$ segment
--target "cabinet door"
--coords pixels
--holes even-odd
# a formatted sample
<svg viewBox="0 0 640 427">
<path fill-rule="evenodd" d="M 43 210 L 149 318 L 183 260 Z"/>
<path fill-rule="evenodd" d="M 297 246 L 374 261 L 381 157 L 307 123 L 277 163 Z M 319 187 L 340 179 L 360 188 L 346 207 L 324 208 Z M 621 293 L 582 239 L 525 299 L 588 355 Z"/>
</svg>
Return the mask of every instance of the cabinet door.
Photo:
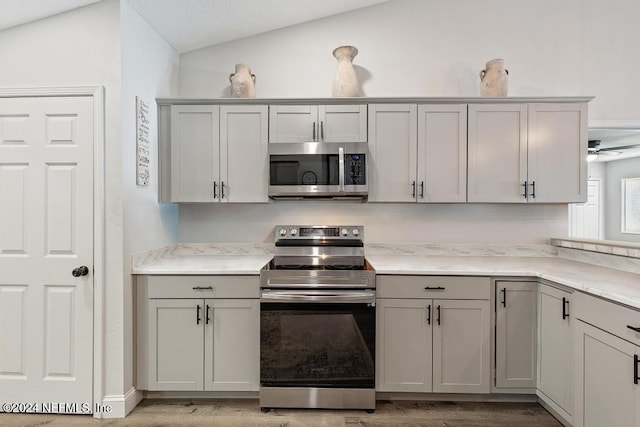
<svg viewBox="0 0 640 427">
<path fill-rule="evenodd" d="M 433 353 L 433 391 L 443 393 L 490 393 L 490 303 L 486 300 L 434 300 Z"/>
<path fill-rule="evenodd" d="M 537 310 L 538 286 L 537 282 L 526 282 L 496 281 L 496 388 L 536 388 L 537 320 Z"/>
<path fill-rule="evenodd" d="M 260 352 L 259 348 L 260 340 L 259 330 L 260 320 L 260 308 L 258 299 L 206 299 L 205 304 L 205 336 L 204 363 L 205 390 L 218 391 L 259 391 L 259 362 Z"/>
<path fill-rule="evenodd" d="M 455 202 L 467 202 L 467 105 L 418 105 L 418 135 L 417 158 L 418 202 L 446 203 Z"/>
<path fill-rule="evenodd" d="M 628 427 L 637 427 L 640 423 L 640 385 L 634 383 L 634 355 L 638 354 L 638 348 L 630 343 L 581 321 L 577 321 L 576 326 L 577 343 L 576 348 L 576 403 L 574 418 L 574 427 L 598 427 L 605 426 Z"/>
<path fill-rule="evenodd" d="M 386 299 L 378 299 L 376 307 L 377 336 L 376 353 L 376 390 L 381 391 L 410 392 L 432 392 L 432 331 L 433 311 L 432 300 Z"/>
<path fill-rule="evenodd" d="M 528 108 L 528 123 L 529 127 L 528 144 L 528 175 L 530 202 L 551 203 L 585 202 L 587 198 L 587 148 L 588 144 L 587 129 L 587 106 L 583 103 L 578 104 L 530 104 Z"/>
<path fill-rule="evenodd" d="M 203 390 L 203 356 L 204 352 L 203 305 L 203 300 L 197 299 L 150 299 L 148 303 L 148 344 L 147 348 L 148 356 L 148 390 L 159 390 L 172 391 L 187 390 L 191 391 Z"/>
<path fill-rule="evenodd" d="M 367 105 L 322 105 L 318 107 L 320 130 L 320 136 L 319 140 L 326 142 L 367 142 Z"/>
<path fill-rule="evenodd" d="M 573 407 L 573 358 L 572 325 L 570 309 L 571 294 L 551 286 L 540 284 L 538 307 L 538 357 L 537 384 L 538 390 L 546 401 L 550 400 L 562 411 L 566 412 L 565 417 L 570 421 Z"/>
<path fill-rule="evenodd" d="M 369 172 L 369 190 L 368 201 L 373 202 L 415 202 L 417 193 L 417 106 L 412 104 L 370 104 L 369 109 L 369 151 L 370 155 Z"/>
<path fill-rule="evenodd" d="M 273 105 L 269 107 L 269 143 L 308 142 L 317 141 L 319 136 L 318 111 L 318 107 L 309 105 L 298 106 L 280 105 Z"/>
<path fill-rule="evenodd" d="M 213 196 L 213 182 L 219 182 L 219 106 L 212 106 L 172 105 L 171 110 L 171 202 L 210 202 L 217 201 Z"/>
<path fill-rule="evenodd" d="M 222 202 L 268 202 L 268 156 L 267 152 L 268 146 L 267 134 L 268 130 L 268 106 L 252 105 L 244 106 L 221 106 L 220 111 L 220 155 L 221 159 L 220 190 L 220 197 Z"/>
<path fill-rule="evenodd" d="M 468 106 L 468 202 L 499 202 L 503 203 L 520 202 L 526 202 L 523 185 L 527 179 L 527 105 L 521 104 L 489 104 L 485 105 L 476 104 Z"/>
</svg>

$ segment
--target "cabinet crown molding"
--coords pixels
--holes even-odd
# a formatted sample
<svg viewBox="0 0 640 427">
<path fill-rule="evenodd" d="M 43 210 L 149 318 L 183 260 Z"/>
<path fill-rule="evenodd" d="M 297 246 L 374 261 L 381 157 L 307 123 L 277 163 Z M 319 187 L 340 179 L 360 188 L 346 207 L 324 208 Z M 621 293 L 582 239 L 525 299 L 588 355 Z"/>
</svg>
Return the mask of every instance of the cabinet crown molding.
<svg viewBox="0 0 640 427">
<path fill-rule="evenodd" d="M 258 104 L 299 105 L 318 104 L 333 105 L 401 103 L 430 104 L 490 104 L 533 103 L 565 103 L 588 102 L 594 99 L 594 96 L 570 96 L 566 97 L 356 97 L 334 98 L 250 98 L 246 99 L 228 98 L 156 98 L 157 105 L 205 105 L 209 104 L 216 105 L 253 105 Z"/>
</svg>

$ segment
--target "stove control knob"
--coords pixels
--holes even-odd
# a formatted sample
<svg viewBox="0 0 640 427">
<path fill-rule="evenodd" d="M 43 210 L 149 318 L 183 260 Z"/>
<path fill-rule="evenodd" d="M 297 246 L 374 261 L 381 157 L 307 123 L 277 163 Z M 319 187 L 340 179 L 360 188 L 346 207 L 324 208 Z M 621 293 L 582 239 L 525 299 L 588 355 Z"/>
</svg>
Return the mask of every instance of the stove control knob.
<svg viewBox="0 0 640 427">
<path fill-rule="evenodd" d="M 359 235 L 359 230 L 357 229 L 353 229 L 352 232 L 353 236 L 356 237 Z"/>
<path fill-rule="evenodd" d="M 297 229 L 291 229 L 290 232 L 291 236 L 296 236 L 298 233 Z"/>
<path fill-rule="evenodd" d="M 346 236 L 344 237 L 348 236 L 349 233 L 347 229 L 342 229 L 341 232 L 342 236 Z"/>
<path fill-rule="evenodd" d="M 283 228 L 282 227 L 279 231 L 279 235 L 282 236 L 286 236 L 287 232 L 287 230 Z"/>
</svg>

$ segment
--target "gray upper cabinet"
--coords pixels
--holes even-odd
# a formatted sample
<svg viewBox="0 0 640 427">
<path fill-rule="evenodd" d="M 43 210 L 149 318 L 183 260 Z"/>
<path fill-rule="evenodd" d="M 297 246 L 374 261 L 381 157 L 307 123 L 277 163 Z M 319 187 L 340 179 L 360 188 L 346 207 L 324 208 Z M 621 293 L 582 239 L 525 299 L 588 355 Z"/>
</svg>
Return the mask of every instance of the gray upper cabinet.
<svg viewBox="0 0 640 427">
<path fill-rule="evenodd" d="M 369 148 L 370 158 L 368 171 L 369 175 L 369 193 L 368 200 L 372 202 L 415 202 L 416 189 L 417 157 L 417 106 L 413 104 L 370 104 L 369 109 Z"/>
<path fill-rule="evenodd" d="M 369 108 L 369 146 L 371 157 L 369 173 L 369 201 L 387 202 L 449 203 L 466 201 L 467 117 L 467 104 L 445 105 L 441 104 L 427 105 L 403 104 L 371 104 Z"/>
<path fill-rule="evenodd" d="M 369 147 L 368 166 L 369 202 L 401 203 L 574 203 L 587 201 L 587 98 L 523 98 L 499 100 L 406 98 L 397 100 L 377 99 L 369 104 L 349 104 L 334 100 L 310 99 L 308 104 L 299 104 L 297 100 L 265 100 L 262 106 L 258 100 L 198 101 L 159 100 L 159 201 L 164 202 L 238 202 L 267 203 L 269 172 L 268 143 L 320 142 L 324 143 L 367 142 Z"/>
<path fill-rule="evenodd" d="M 548 103 L 506 104 L 475 104 L 469 106 L 468 159 L 468 202 L 527 203 L 566 203 L 586 201 L 587 179 L 587 103 Z"/>
<path fill-rule="evenodd" d="M 163 131 L 167 132 L 167 125 L 160 125 L 160 153 L 170 153 L 170 162 L 161 159 L 161 182 L 160 199 L 164 202 L 267 202 L 268 168 L 267 145 L 268 120 L 267 105 L 170 105 L 169 143 L 163 140 Z M 167 113 L 161 109 L 160 114 L 161 119 Z M 169 188 L 161 183 L 171 182 Z"/>
<path fill-rule="evenodd" d="M 269 142 L 274 143 L 307 142 L 367 142 L 367 105 L 362 103 L 357 105 L 270 105 L 269 110 Z"/>
<path fill-rule="evenodd" d="M 442 105 L 418 105 L 418 128 L 417 183 L 416 199 L 420 203 L 442 203 L 467 202 L 467 104 Z"/>
<path fill-rule="evenodd" d="M 220 171 L 221 187 L 220 202 L 245 202 L 265 203 L 269 200 L 267 196 L 268 176 L 268 160 L 267 147 L 268 119 L 267 106 L 261 105 L 242 105 L 229 106 L 220 106 Z"/>
<path fill-rule="evenodd" d="M 201 106 L 183 105 L 173 105 L 171 109 L 171 142 L 170 147 L 171 157 L 171 173 L 170 177 L 171 187 L 171 202 L 209 202 L 216 201 L 214 194 L 214 185 L 219 185 L 219 149 L 220 145 L 219 132 L 219 106 L 205 105 Z"/>
</svg>

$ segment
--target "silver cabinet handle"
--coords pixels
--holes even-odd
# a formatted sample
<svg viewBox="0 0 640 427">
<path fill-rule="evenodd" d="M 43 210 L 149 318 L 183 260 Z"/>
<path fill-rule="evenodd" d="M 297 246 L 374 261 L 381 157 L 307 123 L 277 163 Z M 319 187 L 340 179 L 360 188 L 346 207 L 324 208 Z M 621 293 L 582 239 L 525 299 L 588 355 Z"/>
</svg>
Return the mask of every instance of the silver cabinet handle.
<svg viewBox="0 0 640 427">
<path fill-rule="evenodd" d="M 316 141 L 316 122 L 314 121 L 312 125 L 312 140 L 315 141 Z"/>
<path fill-rule="evenodd" d="M 320 124 L 320 140 L 324 141 L 324 134 L 323 125 L 323 121 L 321 121 Z"/>
<path fill-rule="evenodd" d="M 344 149 L 343 147 L 339 147 L 339 191 L 344 193 L 345 189 L 345 174 L 344 167 L 345 169 Z"/>
</svg>

